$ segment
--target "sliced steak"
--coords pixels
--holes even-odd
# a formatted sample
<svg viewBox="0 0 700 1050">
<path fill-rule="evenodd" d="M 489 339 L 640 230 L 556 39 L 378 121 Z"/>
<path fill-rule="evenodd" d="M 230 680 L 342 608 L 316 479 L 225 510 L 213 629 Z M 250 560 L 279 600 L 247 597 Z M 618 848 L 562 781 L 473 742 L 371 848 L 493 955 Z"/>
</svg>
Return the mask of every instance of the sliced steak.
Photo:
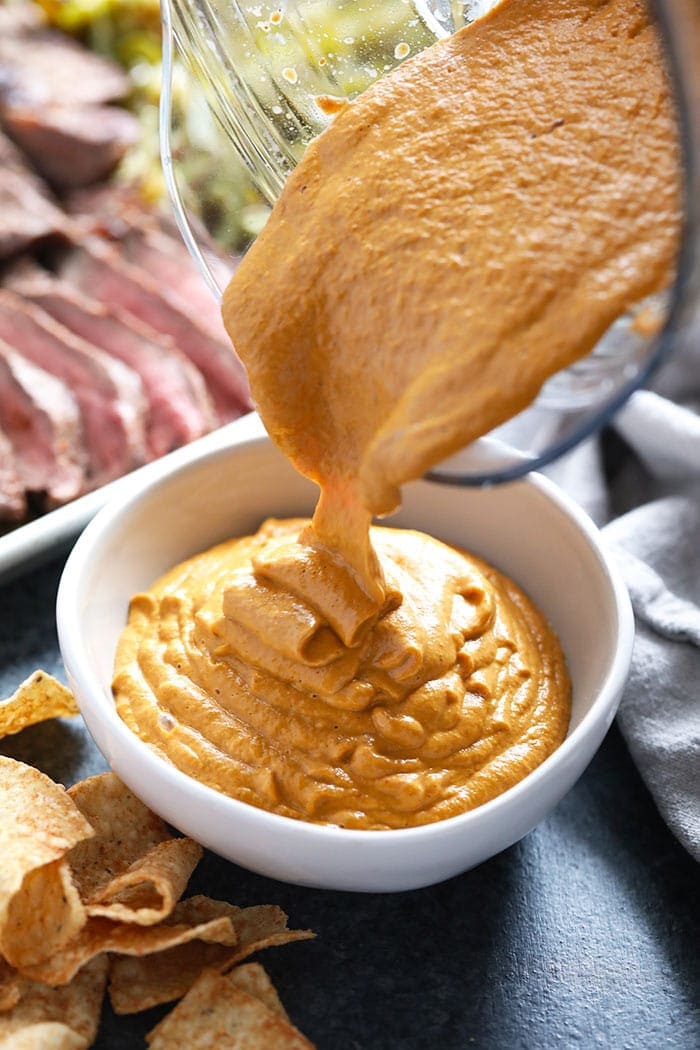
<svg viewBox="0 0 700 1050">
<path fill-rule="evenodd" d="M 157 274 L 191 317 L 196 317 L 212 336 L 222 342 L 228 341 L 219 305 L 202 277 L 181 238 L 171 236 L 160 229 L 149 228 L 143 225 L 130 225 L 121 241 L 128 262 L 152 274 Z M 228 267 L 223 260 L 209 257 L 207 261 L 223 288 L 227 285 L 234 268 L 233 261 Z"/>
<path fill-rule="evenodd" d="M 84 220 L 84 236 L 94 233 L 115 240 L 120 240 L 132 223 L 134 214 L 142 215 L 145 222 L 157 227 L 160 220 L 161 210 L 145 207 L 140 195 L 131 185 L 122 183 L 105 183 L 81 189 L 66 195 L 64 201 L 66 209 L 69 213 Z"/>
<path fill-rule="evenodd" d="M 71 331 L 127 364 L 140 375 L 148 402 L 147 437 L 150 456 L 157 457 L 206 433 L 215 426 L 215 419 L 204 381 L 197 369 L 163 336 L 114 305 L 108 306 L 91 299 L 66 282 L 35 267 L 34 272 L 24 269 L 9 277 L 10 286 L 35 303 Z"/>
<path fill-rule="evenodd" d="M 0 40 L 8 40 L 13 37 L 22 37 L 45 26 L 45 16 L 37 4 L 29 2 L 22 3 L 6 3 L 0 6 Z"/>
<path fill-rule="evenodd" d="M 39 186 L 43 185 L 28 166 L 25 159 L 20 151 L 17 147 L 5 134 L 0 131 L 0 169 L 4 170 L 8 169 L 23 175 Z"/>
<path fill-rule="evenodd" d="M 66 502 L 81 494 L 85 478 L 85 456 L 81 443 L 81 418 L 76 402 L 63 382 L 29 362 L 0 339 L 0 425 L 12 447 L 15 469 L 24 490 L 42 497 L 49 508 Z"/>
<path fill-rule="evenodd" d="M 107 106 L 76 107 L 50 106 L 25 107 L 9 106 L 2 111 L 2 121 L 6 131 L 20 147 L 43 177 L 60 191 L 88 185 L 107 176 L 122 158 L 128 147 L 139 139 L 139 125 L 137 119 L 125 110 Z"/>
<path fill-rule="evenodd" d="M 20 12 L 3 11 L 0 20 L 0 79 L 1 91 L 5 104 L 33 107 L 49 105 L 72 107 L 100 105 L 126 98 L 131 83 L 123 70 L 115 63 L 91 52 L 64 34 L 48 29 L 34 28 L 29 24 L 32 14 L 26 15 Z M 21 5 L 29 9 L 34 5 Z"/>
<path fill-rule="evenodd" d="M 216 338 L 228 341 L 222 321 L 218 304 L 206 285 L 187 249 L 170 212 L 146 207 L 133 191 L 126 188 L 109 185 L 85 190 L 72 194 L 67 201 L 68 211 L 80 218 L 84 234 L 95 233 L 120 243 L 128 260 L 151 273 L 157 273 L 181 299 L 185 309 L 204 320 Z M 227 286 L 239 259 L 224 255 L 200 224 L 195 232 L 207 263 L 221 287 Z"/>
<path fill-rule="evenodd" d="M 23 156 L 12 141 L 0 131 L 0 261 L 47 237 L 67 232 L 73 221 L 60 210 L 51 198 L 49 189 L 27 165 Z"/>
<path fill-rule="evenodd" d="M 49 237 L 67 232 L 66 219 L 59 209 L 38 189 L 34 181 L 8 167 L 0 165 L 0 259 L 5 259 Z"/>
<path fill-rule="evenodd" d="M 90 456 L 90 483 L 94 487 L 122 475 L 145 460 L 144 398 L 142 385 L 135 372 L 71 332 L 34 304 L 26 301 L 11 290 L 3 289 L 0 293 L 0 337 L 25 358 L 64 382 L 74 395 L 81 412 L 86 445 Z"/>
<path fill-rule="evenodd" d="M 18 473 L 13 449 L 10 441 L 4 431 L 0 428 L 0 522 L 19 522 L 26 515 L 27 507 L 24 486 Z M 2 377 L 0 371 L 0 392 L 2 389 Z M 0 401 L 0 415 L 3 408 Z"/>
<path fill-rule="evenodd" d="M 62 33 L 31 26 L 31 19 L 20 14 L 1 15 L 0 31 L 0 121 L 7 132 L 20 146 L 38 170 L 54 185 L 60 188 L 82 186 L 107 175 L 138 136 L 138 122 L 132 114 L 106 104 L 125 97 L 129 90 L 129 79 L 116 63 L 92 53 Z"/>
<path fill-rule="evenodd" d="M 156 330 L 171 337 L 176 345 L 192 362 L 204 376 L 220 421 L 225 422 L 237 417 L 251 406 L 243 367 L 228 343 L 212 337 L 203 325 L 187 315 L 178 299 L 160 279 L 158 274 L 151 274 L 125 261 L 114 248 L 95 237 L 87 239 L 84 245 L 73 250 L 64 261 L 61 272 L 63 277 L 95 299 L 116 304 Z"/>
</svg>

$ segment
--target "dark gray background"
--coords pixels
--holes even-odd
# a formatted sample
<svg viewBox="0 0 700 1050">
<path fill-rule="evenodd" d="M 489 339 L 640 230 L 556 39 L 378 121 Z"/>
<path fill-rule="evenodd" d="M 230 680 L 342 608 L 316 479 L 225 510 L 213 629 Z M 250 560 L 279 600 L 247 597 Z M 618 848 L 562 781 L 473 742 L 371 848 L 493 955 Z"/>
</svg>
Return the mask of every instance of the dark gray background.
<svg viewBox="0 0 700 1050">
<path fill-rule="evenodd" d="M 521 842 L 474 870 L 434 888 L 395 895 L 356 895 L 296 888 L 253 875 L 208 853 L 195 874 L 189 889 L 240 904 L 277 903 L 288 912 L 291 926 L 315 928 L 318 940 L 269 950 L 258 957 L 273 978 L 292 1019 L 320 1050 L 465 1050 L 473 1048 L 693 1048 L 700 1048 L 700 870 L 665 829 L 617 731 L 613 729 L 583 778 L 543 824 Z M 54 602 L 63 559 L 0 588 L 0 696 L 8 696 L 23 678 L 39 666 L 63 678 L 55 631 Z M 83 727 L 74 720 L 47 723 L 0 742 L 0 752 L 34 764 L 65 785 L 106 767 Z M 163 1008 L 129 1018 L 115 1018 L 106 1004 L 96 1047 L 100 1050 L 128 1050 L 145 1046 L 143 1036 L 163 1013 Z"/>
</svg>

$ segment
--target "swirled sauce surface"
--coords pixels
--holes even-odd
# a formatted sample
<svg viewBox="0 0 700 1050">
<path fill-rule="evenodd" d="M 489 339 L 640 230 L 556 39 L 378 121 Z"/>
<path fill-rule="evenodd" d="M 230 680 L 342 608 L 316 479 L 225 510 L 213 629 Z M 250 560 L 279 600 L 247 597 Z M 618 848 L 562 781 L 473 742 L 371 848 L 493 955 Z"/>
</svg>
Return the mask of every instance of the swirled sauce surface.
<svg viewBox="0 0 700 1050">
<path fill-rule="evenodd" d="M 570 689 L 558 641 L 542 616 L 512 582 L 478 561 L 417 533 L 369 529 L 372 517 L 396 508 L 401 484 L 525 407 L 547 377 L 588 352 L 626 307 L 668 284 L 673 271 L 680 220 L 676 122 L 659 46 L 643 0 L 504 0 L 491 14 L 405 63 L 342 110 L 292 174 L 263 232 L 241 264 L 224 296 L 223 317 L 246 369 L 259 411 L 274 442 L 322 491 L 312 521 L 266 525 L 256 536 L 232 541 L 179 566 L 134 602 L 117 658 L 115 692 L 120 713 L 132 729 L 188 773 L 228 794 L 283 814 L 359 828 L 395 828 L 434 821 L 473 807 L 515 783 L 553 751 L 567 731 Z"/>
<path fill-rule="evenodd" d="M 561 651 L 545 619 L 513 582 L 479 560 L 420 533 L 374 527 L 371 540 L 384 571 L 385 597 L 380 608 L 365 599 L 352 572 L 333 556 L 296 543 L 301 521 L 268 521 L 254 537 L 229 541 L 178 566 L 132 603 L 129 624 L 120 642 L 114 686 L 120 715 L 130 727 L 174 763 L 216 789 L 280 814 L 352 828 L 398 828 L 431 822 L 470 809 L 511 786 L 542 761 L 564 738 L 569 716 L 569 685 Z"/>
</svg>

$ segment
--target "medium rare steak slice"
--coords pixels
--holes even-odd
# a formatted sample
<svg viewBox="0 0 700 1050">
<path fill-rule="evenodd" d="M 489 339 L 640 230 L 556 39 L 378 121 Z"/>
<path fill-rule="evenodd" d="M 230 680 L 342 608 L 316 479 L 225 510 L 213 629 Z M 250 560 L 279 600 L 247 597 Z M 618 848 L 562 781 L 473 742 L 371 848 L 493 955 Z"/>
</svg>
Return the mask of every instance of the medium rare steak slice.
<svg viewBox="0 0 700 1050">
<path fill-rule="evenodd" d="M 0 131 L 0 169 L 4 170 L 8 169 L 25 176 L 37 187 L 43 187 L 46 195 L 48 195 L 48 189 L 27 165 L 26 161 L 21 152 L 17 147 L 5 134 Z"/>
<path fill-rule="evenodd" d="M 25 358 L 64 382 L 74 395 L 81 412 L 86 445 L 90 458 L 90 486 L 95 487 L 124 474 L 145 460 L 144 401 L 142 385 L 137 375 L 129 368 L 75 335 L 41 309 L 6 288 L 0 291 L 0 337 Z"/>
<path fill-rule="evenodd" d="M 18 522 L 26 515 L 27 508 L 24 487 L 17 471 L 13 448 L 6 434 L 0 428 L 0 522 Z M 2 380 L 0 375 L 0 390 Z"/>
<path fill-rule="evenodd" d="M 0 260 L 6 258 L 44 238 L 66 232 L 72 224 L 72 220 L 59 209 L 51 200 L 48 188 L 27 165 L 21 153 L 10 139 L 0 131 Z"/>
<path fill-rule="evenodd" d="M 5 166 L 0 162 L 0 259 L 5 259 L 48 237 L 66 232 L 67 223 L 64 216 L 36 186 L 33 181 L 24 175 Z"/>
<path fill-rule="evenodd" d="M 215 426 L 215 419 L 204 381 L 197 369 L 163 336 L 114 305 L 107 306 L 89 298 L 68 283 L 38 268 L 29 271 L 26 267 L 9 277 L 10 286 L 35 303 L 71 331 L 124 362 L 138 373 L 142 381 L 148 404 L 146 427 L 149 453 L 153 457 L 158 457 L 206 433 Z"/>
<path fill-rule="evenodd" d="M 159 276 L 178 297 L 184 310 L 202 321 L 216 338 L 229 343 L 223 324 L 218 303 L 206 285 L 187 249 L 170 214 L 159 210 L 147 209 L 134 193 L 125 188 L 109 185 L 104 187 L 91 188 L 71 194 L 67 202 L 68 211 L 75 216 L 87 237 L 91 232 L 120 243 L 127 261 Z M 227 285 L 237 264 L 237 258 L 226 257 L 201 225 L 197 232 L 197 238 L 209 266 L 222 288 Z"/>
<path fill-rule="evenodd" d="M 121 241 L 128 262 L 158 276 L 167 286 L 171 294 L 175 295 L 188 315 L 198 318 L 212 336 L 223 342 L 228 342 L 228 337 L 224 328 L 219 305 L 200 274 L 181 239 L 169 235 L 161 229 L 146 227 L 142 225 L 130 225 Z M 234 264 L 227 266 L 222 259 L 210 259 L 209 263 L 223 288 L 227 285 L 233 272 Z"/>
<path fill-rule="evenodd" d="M 84 487 L 86 458 L 81 443 L 81 422 L 78 407 L 70 392 L 62 382 L 29 362 L 0 339 L 0 426 L 12 447 L 14 466 L 24 490 L 43 498 L 49 508 L 62 504 L 79 495 Z"/>
<path fill-rule="evenodd" d="M 0 123 L 31 159 L 36 168 L 54 185 L 62 188 L 85 185 L 108 174 L 138 135 L 138 122 L 131 113 L 106 105 L 127 96 L 130 80 L 116 63 L 92 53 L 62 33 L 31 26 L 31 22 L 21 16 L 3 14 L 0 20 L 0 55 Z"/>
<path fill-rule="evenodd" d="M 139 123 L 133 115 L 122 109 L 106 106 L 90 106 L 70 108 L 66 106 L 23 106 L 5 105 L 0 116 L 6 131 L 30 159 L 38 171 L 54 186 L 62 190 L 85 186 L 106 177 L 121 159 L 129 146 L 139 138 Z"/>
<path fill-rule="evenodd" d="M 106 58 L 94 54 L 62 33 L 42 28 L 34 28 L 30 25 L 31 15 L 23 15 L 20 10 L 14 13 L 10 10 L 0 10 L 0 90 L 6 103 L 30 106 L 55 105 L 69 107 L 100 105 L 126 98 L 130 85 L 128 77 L 117 64 Z M 35 5 L 23 4 L 21 8 L 31 9 Z"/>
<path fill-rule="evenodd" d="M 229 344 L 212 337 L 203 326 L 185 313 L 176 295 L 162 283 L 158 274 L 151 274 L 126 262 L 113 247 L 92 236 L 79 248 L 75 248 L 64 261 L 61 275 L 93 298 L 118 305 L 123 309 L 160 332 L 171 337 L 176 345 L 192 362 L 204 376 L 220 421 L 226 423 L 251 407 L 244 369 Z"/>
<path fill-rule="evenodd" d="M 129 184 L 121 183 L 105 183 L 81 189 L 66 195 L 64 205 L 68 213 L 84 220 L 84 237 L 94 233 L 118 241 L 130 227 L 134 213 L 140 214 L 149 225 L 158 226 L 162 213 L 158 210 L 146 207 L 137 190 Z"/>
</svg>

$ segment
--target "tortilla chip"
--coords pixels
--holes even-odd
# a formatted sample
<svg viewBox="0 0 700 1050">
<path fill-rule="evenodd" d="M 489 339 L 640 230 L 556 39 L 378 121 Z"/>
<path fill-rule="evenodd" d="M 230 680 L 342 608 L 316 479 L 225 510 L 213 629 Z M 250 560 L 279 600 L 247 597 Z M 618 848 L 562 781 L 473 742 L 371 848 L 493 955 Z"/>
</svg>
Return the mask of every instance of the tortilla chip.
<svg viewBox="0 0 700 1050">
<path fill-rule="evenodd" d="M 16 1047 L 58 1050 L 80 1050 L 91 1045 L 97 1032 L 106 981 L 108 964 L 106 958 L 94 959 L 82 969 L 69 984 L 57 989 L 29 980 L 22 980 L 19 1002 L 10 1011 L 0 1014 L 0 1048 Z"/>
<path fill-rule="evenodd" d="M 261 905 L 240 909 L 237 917 L 232 917 L 231 920 L 238 937 L 238 943 L 232 956 L 227 961 L 226 966 L 230 967 L 252 954 L 265 948 L 290 943 L 295 941 L 315 938 L 315 933 L 310 930 L 287 930 L 287 915 L 278 907 L 270 905 Z"/>
<path fill-rule="evenodd" d="M 8 757 L 0 756 L 0 858 L 0 932 L 10 900 L 19 889 L 27 873 L 61 858 L 75 845 L 93 834 L 92 827 L 78 810 L 65 790 L 36 769 Z"/>
<path fill-rule="evenodd" d="M 18 1002 L 20 994 L 20 977 L 12 967 L 0 956 L 0 1013 L 10 1009 Z"/>
<path fill-rule="evenodd" d="M 81 842 L 71 853 L 69 859 L 81 897 L 87 903 L 102 902 L 110 882 L 116 877 L 125 873 L 153 847 L 172 838 L 163 821 L 153 813 L 111 772 L 88 778 L 74 785 L 69 791 L 70 798 L 94 829 L 95 834 L 89 841 Z"/>
<path fill-rule="evenodd" d="M 187 838 L 178 838 L 162 842 L 153 847 L 144 857 L 134 862 L 126 872 L 112 880 L 105 886 L 94 894 L 87 908 L 88 914 L 143 925 L 155 924 L 168 916 L 184 891 L 192 873 L 201 858 L 203 851 L 200 845 Z"/>
<path fill-rule="evenodd" d="M 90 1045 L 82 1038 L 65 1025 L 57 1022 L 46 1022 L 30 1026 L 9 1036 L 5 1039 L 0 1040 L 0 1050 L 83 1050 Z"/>
<path fill-rule="evenodd" d="M 17 733 L 27 727 L 55 717 L 78 715 L 79 709 L 70 690 L 44 671 L 38 670 L 23 682 L 12 696 L 5 700 L 0 701 L 0 738 Z"/>
<path fill-rule="evenodd" d="M 0 936 L 0 946 L 7 961 L 18 969 L 40 962 L 61 949 L 78 934 L 87 921 L 86 913 L 73 882 L 69 866 L 65 860 L 58 860 L 31 871 L 25 876 L 20 889 L 11 899 L 6 910 L 5 920 Z"/>
<path fill-rule="evenodd" d="M 119 1014 L 130 1014 L 177 999 L 184 995 L 205 968 L 223 969 L 232 966 L 239 960 L 262 948 L 315 937 L 311 930 L 287 930 L 287 916 L 279 907 L 268 905 L 241 908 L 202 896 L 196 896 L 178 903 L 167 922 L 203 923 L 224 917 L 230 920 L 237 938 L 227 946 L 220 943 L 205 943 L 199 939 L 161 952 L 146 959 L 113 957 L 111 963 L 109 994 L 114 1011 Z"/>
<path fill-rule="evenodd" d="M 280 1000 L 276 990 L 264 968 L 258 963 L 249 963 L 237 967 L 230 971 L 227 976 L 230 984 L 235 987 L 260 1000 L 266 1007 L 289 1022 L 288 1016 Z"/>
<path fill-rule="evenodd" d="M 92 835 L 92 829 L 63 788 L 35 769 L 12 759 L 0 756 L 0 927 L 0 950 L 11 964 L 19 954 L 24 960 L 24 941 L 32 959 L 36 957 L 38 940 L 27 926 L 37 918 L 31 915 L 32 902 L 46 898 L 51 904 L 47 907 L 41 906 L 42 937 L 48 936 L 41 949 L 42 953 L 52 951 L 74 935 L 84 920 L 77 895 L 73 893 L 67 868 L 62 864 L 63 857 L 78 842 Z"/>
<path fill-rule="evenodd" d="M 216 1046 L 224 1046 L 229 1050 L 313 1050 L 313 1045 L 287 1021 L 269 1009 L 259 1000 L 232 984 L 228 977 L 211 970 L 205 970 L 184 998 L 146 1037 L 150 1050 L 203 1050 Z"/>
<path fill-rule="evenodd" d="M 78 844 L 68 857 L 89 915 L 143 925 L 156 924 L 169 914 L 184 890 L 194 869 L 201 858 L 202 848 L 190 839 L 172 838 L 164 822 L 144 805 L 113 773 L 91 777 L 77 784 L 68 793 L 96 830 L 91 841 Z"/>
<path fill-rule="evenodd" d="M 23 975 L 53 986 L 63 985 L 69 982 L 87 961 L 104 952 L 138 956 L 149 955 L 182 945 L 192 940 L 199 939 L 219 945 L 235 943 L 235 933 L 228 918 L 220 917 L 207 922 L 188 925 L 163 923 L 148 927 L 121 923 L 99 918 L 89 919 L 77 937 L 52 957 L 32 966 L 23 967 L 21 971 Z"/>
</svg>

